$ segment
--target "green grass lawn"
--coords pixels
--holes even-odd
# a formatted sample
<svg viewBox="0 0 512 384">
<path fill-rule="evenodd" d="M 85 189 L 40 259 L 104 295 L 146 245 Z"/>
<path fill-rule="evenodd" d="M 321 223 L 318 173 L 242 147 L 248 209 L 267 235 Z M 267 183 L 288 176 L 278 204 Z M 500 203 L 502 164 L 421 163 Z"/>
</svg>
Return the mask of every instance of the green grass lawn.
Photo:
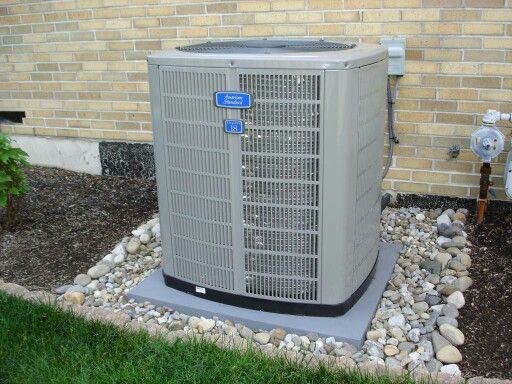
<svg viewBox="0 0 512 384">
<path fill-rule="evenodd" d="M 209 343 L 197 341 L 178 342 L 171 344 L 163 340 L 148 336 L 145 332 L 131 333 L 111 326 L 83 320 L 52 306 L 35 304 L 0 293 L 0 383 L 160 383 L 381 383 L 412 383 L 406 378 L 371 377 L 357 373 L 348 373 L 341 370 L 329 370 L 324 367 L 312 369 L 280 359 L 270 359 L 255 351 L 244 352 L 223 350 Z"/>
</svg>

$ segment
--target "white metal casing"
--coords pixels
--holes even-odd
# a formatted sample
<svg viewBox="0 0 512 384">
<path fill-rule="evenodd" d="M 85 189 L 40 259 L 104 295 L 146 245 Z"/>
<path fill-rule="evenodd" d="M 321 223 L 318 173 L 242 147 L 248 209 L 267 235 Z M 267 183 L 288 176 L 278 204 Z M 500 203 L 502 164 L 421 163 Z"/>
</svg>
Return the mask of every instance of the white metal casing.
<svg viewBox="0 0 512 384">
<path fill-rule="evenodd" d="M 174 50 L 148 56 L 149 75 L 165 274 L 195 285 L 202 291 L 212 290 L 241 296 L 286 302 L 334 305 L 348 300 L 368 276 L 377 258 L 380 211 L 380 177 L 382 166 L 384 114 L 386 95 L 387 50 L 377 45 L 359 45 L 354 49 L 343 51 L 265 55 L 228 55 L 185 52 Z M 216 108 L 212 96 L 217 91 L 246 91 L 254 95 L 254 108 L 243 110 Z M 242 119 L 247 129 L 243 135 L 231 135 L 223 132 L 223 119 Z"/>
</svg>

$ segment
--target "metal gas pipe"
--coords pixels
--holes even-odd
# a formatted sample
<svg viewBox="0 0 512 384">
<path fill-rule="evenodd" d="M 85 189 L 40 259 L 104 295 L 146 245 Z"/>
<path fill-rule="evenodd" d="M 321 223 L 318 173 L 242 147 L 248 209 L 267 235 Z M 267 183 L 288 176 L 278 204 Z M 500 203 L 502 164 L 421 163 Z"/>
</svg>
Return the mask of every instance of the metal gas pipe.
<svg viewBox="0 0 512 384">
<path fill-rule="evenodd" d="M 490 164 L 492 159 L 496 157 L 503 151 L 504 147 L 505 136 L 500 132 L 496 126 L 496 122 L 500 120 L 512 121 L 512 114 L 508 113 L 503 113 L 493 110 L 489 110 L 483 115 L 482 124 L 471 136 L 471 141 L 470 145 L 473 152 L 480 157 L 483 163 L 480 169 L 480 188 L 479 195 L 477 199 L 477 224 L 482 224 L 488 203 L 488 193 L 489 187 L 493 184 L 490 180 L 491 168 Z M 512 172 L 512 149 L 508 157 L 505 173 L 506 187 L 506 192 L 509 197 L 512 197 L 512 177 L 508 177 L 509 172 Z"/>
</svg>

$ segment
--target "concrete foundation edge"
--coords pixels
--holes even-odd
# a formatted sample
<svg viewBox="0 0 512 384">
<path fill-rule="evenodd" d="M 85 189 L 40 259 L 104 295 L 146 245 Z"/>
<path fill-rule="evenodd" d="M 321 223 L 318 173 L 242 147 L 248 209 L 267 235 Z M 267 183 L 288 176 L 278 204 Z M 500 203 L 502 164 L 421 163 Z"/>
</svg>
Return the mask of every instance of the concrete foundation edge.
<svg viewBox="0 0 512 384">
<path fill-rule="evenodd" d="M 207 300 L 170 288 L 165 285 L 161 269 L 157 270 L 129 292 L 128 296 L 139 302 L 149 301 L 156 305 L 171 307 L 176 310 L 191 315 L 202 316 L 210 318 L 216 316 L 222 320 L 229 319 L 234 322 L 238 322 L 254 329 L 264 329 L 283 328 L 289 333 L 304 335 L 311 332 L 317 332 L 320 336 L 335 337 L 337 341 L 347 342 L 359 348 L 364 344 L 365 336 L 393 269 L 399 254 L 399 246 L 391 244 L 381 244 L 377 261 L 376 272 L 367 290 L 353 307 L 343 316 L 329 317 L 299 316 L 273 313 L 237 307 Z"/>
</svg>

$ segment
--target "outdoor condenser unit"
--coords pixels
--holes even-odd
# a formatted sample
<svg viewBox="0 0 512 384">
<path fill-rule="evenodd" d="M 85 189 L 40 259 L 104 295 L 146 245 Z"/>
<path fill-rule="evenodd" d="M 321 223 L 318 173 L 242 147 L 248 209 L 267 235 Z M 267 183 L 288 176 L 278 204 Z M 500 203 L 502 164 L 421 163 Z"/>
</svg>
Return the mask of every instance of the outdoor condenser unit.
<svg viewBox="0 0 512 384">
<path fill-rule="evenodd" d="M 170 287 L 225 304 L 274 312 L 335 317 L 346 312 L 364 291 L 372 278 L 378 253 L 384 114 L 386 96 L 387 50 L 377 45 L 345 44 L 320 40 L 286 40 L 264 39 L 203 43 L 154 54 L 148 57 L 154 139 L 164 264 L 163 271 L 166 284 Z"/>
</svg>

